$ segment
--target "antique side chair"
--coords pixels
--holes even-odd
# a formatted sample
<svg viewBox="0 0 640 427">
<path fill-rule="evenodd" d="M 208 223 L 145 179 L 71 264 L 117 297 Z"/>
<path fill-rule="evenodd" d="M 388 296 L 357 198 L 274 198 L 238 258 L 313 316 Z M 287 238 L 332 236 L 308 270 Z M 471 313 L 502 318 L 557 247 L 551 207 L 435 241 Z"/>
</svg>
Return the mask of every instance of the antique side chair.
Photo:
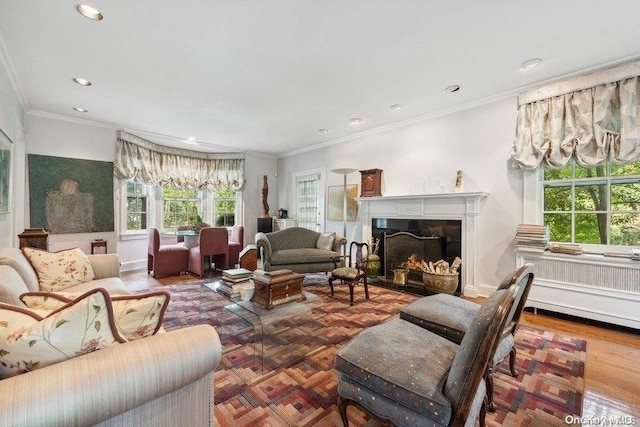
<svg viewBox="0 0 640 427">
<path fill-rule="evenodd" d="M 350 296 L 350 305 L 354 305 L 354 287 L 362 280 L 366 299 L 369 299 L 369 292 L 368 288 L 366 266 L 369 253 L 369 247 L 367 243 L 352 242 L 349 249 L 349 255 L 344 265 L 340 266 L 343 257 L 338 257 L 333 260 L 335 268 L 331 272 L 329 278 L 329 283 L 331 290 L 331 297 L 335 296 L 333 282 L 337 280 L 349 286 Z"/>
</svg>

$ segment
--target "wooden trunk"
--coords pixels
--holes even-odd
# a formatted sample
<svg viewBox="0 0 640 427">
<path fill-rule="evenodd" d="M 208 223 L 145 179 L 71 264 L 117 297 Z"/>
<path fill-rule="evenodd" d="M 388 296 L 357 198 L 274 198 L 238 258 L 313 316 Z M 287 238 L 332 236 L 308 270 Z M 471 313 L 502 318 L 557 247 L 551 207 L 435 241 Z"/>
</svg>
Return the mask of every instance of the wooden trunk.
<svg viewBox="0 0 640 427">
<path fill-rule="evenodd" d="M 255 287 L 253 296 L 251 301 L 262 305 L 267 309 L 271 309 L 278 305 L 293 301 L 302 301 L 306 299 L 302 292 L 302 286 L 305 275 L 298 277 L 276 283 L 269 283 L 259 280 L 254 276 L 253 280 Z"/>
</svg>

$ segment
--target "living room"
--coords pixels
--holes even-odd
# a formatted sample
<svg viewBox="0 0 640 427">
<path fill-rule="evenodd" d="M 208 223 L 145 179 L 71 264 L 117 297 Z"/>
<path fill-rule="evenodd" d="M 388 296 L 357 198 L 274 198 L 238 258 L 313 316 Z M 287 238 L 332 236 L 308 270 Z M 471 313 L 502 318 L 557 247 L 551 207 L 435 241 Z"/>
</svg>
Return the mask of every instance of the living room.
<svg viewBox="0 0 640 427">
<path fill-rule="evenodd" d="M 510 161 L 518 115 L 518 94 L 545 84 L 575 77 L 637 60 L 640 51 L 627 40 L 637 40 L 638 33 L 631 21 L 618 37 L 628 41 L 612 40 L 599 50 L 599 56 L 572 58 L 563 63 L 562 73 L 550 75 L 546 68 L 561 60 L 557 50 L 534 43 L 517 56 L 519 61 L 483 72 L 496 74 L 490 84 L 500 88 L 497 93 L 487 90 L 463 102 L 458 101 L 473 84 L 470 75 L 476 66 L 446 68 L 446 80 L 425 81 L 402 93 L 413 92 L 440 102 L 442 108 L 424 113 L 392 92 L 373 110 L 363 111 L 357 100 L 379 91 L 372 83 L 358 85 L 356 76 L 364 71 L 363 62 L 350 76 L 355 87 L 339 109 L 341 117 L 304 117 L 307 113 L 288 118 L 306 122 L 313 137 L 295 135 L 301 143 L 286 149 L 274 148 L 267 139 L 258 139 L 251 148 L 241 148 L 245 161 L 245 182 L 238 222 L 245 226 L 245 243 L 254 243 L 258 219 L 264 214 L 261 196 L 264 175 L 268 177 L 269 189 L 267 201 L 272 217 L 282 207 L 295 217 L 296 195 L 295 176 L 318 172 L 321 176 L 323 190 L 342 186 L 344 176 L 331 170 L 352 167 L 354 172 L 346 176 L 346 184 L 361 187 L 359 170 L 382 169 L 382 196 L 418 196 L 426 194 L 454 193 L 457 170 L 464 172 L 464 193 L 486 193 L 475 219 L 475 262 L 467 291 L 468 297 L 487 297 L 518 262 L 513 240 L 518 224 L 541 222 L 541 212 L 529 184 L 538 177 L 535 171 L 526 171 L 513 167 Z M 28 165 L 29 154 L 109 162 L 115 160 L 117 131 L 121 129 L 161 144 L 175 144 L 180 148 L 193 150 L 194 146 L 181 143 L 189 134 L 161 127 L 162 118 L 151 120 L 147 106 L 140 106 L 145 112 L 144 121 L 136 122 L 135 114 L 124 124 L 98 118 L 92 114 L 106 107 L 86 106 L 88 113 L 73 112 L 71 103 L 90 101 L 81 90 L 100 91 L 97 99 L 111 96 L 98 77 L 86 75 L 95 83 L 89 88 L 74 87 L 64 101 L 59 100 L 55 108 L 31 98 L 39 86 L 25 87 L 31 68 L 47 68 L 47 64 L 31 63 L 16 52 L 15 41 L 19 36 L 7 13 L 0 20 L 0 34 L 4 39 L 0 53 L 0 127 L 12 142 L 12 200 L 10 213 L 0 215 L 0 247 L 18 247 L 18 234 L 30 227 Z M 96 233 L 50 234 L 48 243 L 53 251 L 77 246 L 88 252 L 90 242 L 98 238 L 107 240 L 109 252 L 119 255 L 123 273 L 145 269 L 147 253 L 146 234 L 137 239 L 123 239 L 121 192 L 114 195 L 115 230 Z M 367 240 L 365 214 L 360 211 L 360 218 L 346 222 L 347 240 Z M 214 138 L 199 137 L 210 144 L 202 144 L 202 151 L 228 151 L 232 144 Z M 343 234 L 343 221 L 324 218 L 321 230 Z M 52 85 L 64 85 L 83 69 L 65 68 L 67 75 L 51 77 Z M 404 86 L 403 75 L 416 73 L 405 62 L 394 78 L 396 86 Z M 538 68 L 524 69 L 519 66 L 533 55 L 540 56 L 544 60 Z M 105 10 L 105 22 L 82 22 L 82 26 L 109 24 L 108 4 L 96 2 L 95 6 Z M 297 69 L 289 72 L 291 88 L 281 89 L 282 97 L 288 100 L 288 90 L 295 90 Z M 415 54 L 423 47 L 419 45 L 396 55 L 385 51 L 391 59 Z M 35 32 L 36 36 L 28 39 L 31 44 L 46 43 L 46 33 Z M 458 10 L 468 21 L 473 6 L 465 5 Z M 591 21 L 596 21 L 600 2 L 592 2 Z M 340 104 L 340 92 L 334 92 L 325 103 Z M 171 81 L 157 84 L 156 91 L 170 91 Z M 508 88 L 499 84 L 508 79 L 525 83 Z M 435 54 L 455 56 L 455 45 Z M 172 93 L 170 97 L 182 108 L 187 103 Z M 520 16 L 541 16 L 527 7 Z M 444 88 L 459 83 L 460 91 L 446 92 Z M 367 63 L 372 68 L 378 67 L 385 57 Z M 492 56 L 493 50 L 488 48 L 477 55 Z M 378 16 L 375 22 L 383 28 L 386 20 Z M 236 118 L 235 125 L 242 127 L 244 118 Z M 248 108 L 245 112 L 248 122 L 253 110 Z M 361 123 L 349 123 L 352 118 L 361 118 Z M 347 31 L 355 43 L 361 39 Z M 537 77 L 523 77 L 527 73 L 539 73 Z M 389 108 L 399 103 L 404 104 L 402 109 Z M 547 5 L 552 12 L 556 6 L 550 1 Z M 121 183 L 114 179 L 114 188 L 118 190 Z M 71 12 L 75 13 L 74 4 L 67 4 Z M 200 107 L 207 102 L 195 98 Z M 168 242 L 174 237 L 166 235 L 163 240 Z M 14 6 L 3 5 L 14 13 Z"/>
</svg>

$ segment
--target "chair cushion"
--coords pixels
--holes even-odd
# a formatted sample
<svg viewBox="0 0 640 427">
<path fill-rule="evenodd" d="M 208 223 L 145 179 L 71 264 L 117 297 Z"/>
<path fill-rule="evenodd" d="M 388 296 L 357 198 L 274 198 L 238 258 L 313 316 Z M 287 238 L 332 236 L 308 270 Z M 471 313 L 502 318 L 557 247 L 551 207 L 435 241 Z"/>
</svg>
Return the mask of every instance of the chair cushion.
<svg viewBox="0 0 640 427">
<path fill-rule="evenodd" d="M 325 262 L 329 262 L 340 254 L 331 251 L 314 248 L 299 248 L 297 249 L 284 249 L 273 253 L 271 259 L 271 265 L 288 264 L 311 263 Z"/>
<path fill-rule="evenodd" d="M 480 305 L 456 296 L 445 294 L 438 294 L 417 299 L 400 310 L 400 318 L 408 321 L 429 330 L 454 342 L 459 344 L 462 340 L 470 324 L 480 307 Z"/>
<path fill-rule="evenodd" d="M 494 355 L 492 363 L 492 367 L 495 367 L 501 363 L 510 353 L 515 344 L 514 336 L 512 334 L 508 334 L 499 342 L 498 346 Z"/>
<path fill-rule="evenodd" d="M 338 279 L 351 280 L 355 280 L 358 276 L 361 271 L 355 268 L 346 267 L 343 267 L 332 270 L 331 275 L 334 278 Z"/>
<path fill-rule="evenodd" d="M 373 392 L 384 396 L 415 412 L 431 418 L 442 424 L 448 424 L 451 417 L 451 407 L 449 401 L 443 394 L 443 388 L 452 362 L 459 347 L 448 340 L 409 322 L 396 318 L 387 322 L 363 330 L 344 347 L 336 353 L 335 368 L 345 377 L 349 378 L 354 383 L 359 383 Z"/>
</svg>

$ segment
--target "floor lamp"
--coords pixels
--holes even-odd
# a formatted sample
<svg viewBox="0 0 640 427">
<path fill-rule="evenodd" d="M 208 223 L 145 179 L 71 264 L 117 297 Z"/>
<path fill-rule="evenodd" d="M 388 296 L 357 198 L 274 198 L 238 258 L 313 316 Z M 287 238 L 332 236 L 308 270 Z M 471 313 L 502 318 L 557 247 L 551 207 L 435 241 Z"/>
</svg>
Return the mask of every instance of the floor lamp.
<svg viewBox="0 0 640 427">
<path fill-rule="evenodd" d="M 358 169 L 350 168 L 338 168 L 330 170 L 332 172 L 343 175 L 343 235 L 347 240 L 347 244 L 349 243 L 347 237 L 347 199 L 348 201 L 347 192 L 347 175 L 356 171 Z"/>
</svg>

